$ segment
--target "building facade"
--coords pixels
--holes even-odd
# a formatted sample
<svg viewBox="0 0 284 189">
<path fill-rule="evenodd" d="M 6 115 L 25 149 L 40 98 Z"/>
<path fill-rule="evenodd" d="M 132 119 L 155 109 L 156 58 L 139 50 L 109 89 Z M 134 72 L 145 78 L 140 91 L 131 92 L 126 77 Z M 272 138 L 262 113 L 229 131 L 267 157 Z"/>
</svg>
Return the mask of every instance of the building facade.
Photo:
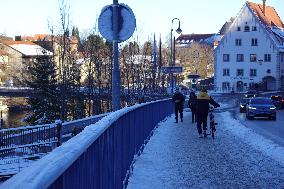
<svg viewBox="0 0 284 189">
<path fill-rule="evenodd" d="M 35 62 L 37 58 L 45 56 L 52 56 L 52 53 L 41 47 L 32 42 L 8 40 L 0 41 L 0 86 L 25 86 L 25 80 L 29 74 L 29 68 L 33 62 Z"/>
<path fill-rule="evenodd" d="M 218 46 L 214 51 L 214 85 L 216 91 L 225 92 L 231 91 L 233 90 L 239 92 L 245 91 L 249 89 L 270 90 L 278 90 L 284 87 L 284 28 L 283 23 L 274 8 L 266 5 L 264 0 L 262 4 L 258 4 L 247 1 L 235 18 Z"/>
</svg>

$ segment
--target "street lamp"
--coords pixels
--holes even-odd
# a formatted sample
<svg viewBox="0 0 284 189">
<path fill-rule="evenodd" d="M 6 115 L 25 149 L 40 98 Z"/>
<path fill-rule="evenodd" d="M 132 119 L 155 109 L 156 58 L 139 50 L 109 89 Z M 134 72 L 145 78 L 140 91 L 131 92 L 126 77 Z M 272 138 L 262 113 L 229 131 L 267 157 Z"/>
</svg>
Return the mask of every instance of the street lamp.
<svg viewBox="0 0 284 189">
<path fill-rule="evenodd" d="M 174 64 L 174 59 L 173 52 L 174 54 L 173 43 L 173 24 L 174 20 L 178 20 L 178 29 L 177 27 L 176 31 L 179 35 L 182 31 L 180 27 L 180 20 L 177 18 L 173 18 L 172 20 L 171 35 L 170 41 L 171 45 L 171 58 L 170 63 L 171 65 L 169 66 L 174 66 L 175 62 Z M 171 84 L 171 94 L 173 94 L 174 81 L 173 78 L 173 73 L 170 74 Z M 174 42 L 175 44 L 175 39 Z"/>
</svg>

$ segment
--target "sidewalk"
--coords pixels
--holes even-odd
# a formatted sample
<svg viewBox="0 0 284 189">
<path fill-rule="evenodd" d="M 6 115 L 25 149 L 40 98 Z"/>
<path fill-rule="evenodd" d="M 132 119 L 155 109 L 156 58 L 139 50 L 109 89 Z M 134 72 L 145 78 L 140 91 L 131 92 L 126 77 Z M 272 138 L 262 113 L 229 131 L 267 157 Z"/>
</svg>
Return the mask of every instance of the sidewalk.
<svg viewBox="0 0 284 189">
<path fill-rule="evenodd" d="M 145 148 L 141 156 L 137 157 L 132 174 L 129 179 L 128 189 L 150 189 L 148 188 L 161 189 L 214 188 L 284 188 L 284 148 L 274 144 L 241 125 L 238 121 L 231 119 L 229 112 L 216 113 L 216 119 L 219 124 L 217 128 L 216 138 L 214 142 L 211 137 L 205 138 L 199 138 L 197 132 L 196 125 L 191 123 L 191 112 L 185 112 L 184 123 L 174 123 L 174 115 L 161 122 L 159 126 Z"/>
</svg>

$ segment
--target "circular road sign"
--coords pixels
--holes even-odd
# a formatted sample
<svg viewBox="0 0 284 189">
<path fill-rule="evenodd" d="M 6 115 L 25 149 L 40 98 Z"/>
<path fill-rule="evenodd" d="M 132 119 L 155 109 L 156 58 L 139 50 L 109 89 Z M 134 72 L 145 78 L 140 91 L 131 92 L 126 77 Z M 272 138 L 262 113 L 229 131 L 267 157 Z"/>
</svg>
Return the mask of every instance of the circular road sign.
<svg viewBox="0 0 284 189">
<path fill-rule="evenodd" d="M 119 13 L 118 22 L 118 38 L 119 42 L 123 42 L 131 37 L 135 29 L 136 25 L 136 21 L 135 16 L 130 7 L 124 4 L 119 4 L 118 9 L 118 15 Z M 113 21 L 112 17 L 113 13 L 113 9 L 112 5 L 106 5 L 102 10 L 99 16 L 98 23 L 98 28 L 102 36 L 108 41 L 113 41 L 113 28 L 112 30 L 113 25 Z"/>
</svg>

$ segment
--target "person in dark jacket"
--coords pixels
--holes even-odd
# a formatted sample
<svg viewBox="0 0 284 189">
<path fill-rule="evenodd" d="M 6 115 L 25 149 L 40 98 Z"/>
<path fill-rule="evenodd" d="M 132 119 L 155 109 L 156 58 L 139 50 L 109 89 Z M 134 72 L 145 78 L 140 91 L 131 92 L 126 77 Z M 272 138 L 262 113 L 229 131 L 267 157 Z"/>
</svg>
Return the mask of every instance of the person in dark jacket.
<svg viewBox="0 0 284 189">
<path fill-rule="evenodd" d="M 207 128 L 207 119 L 209 108 L 209 104 L 213 105 L 215 108 L 220 106 L 218 103 L 213 100 L 213 98 L 208 95 L 206 89 L 202 89 L 198 96 L 197 97 L 196 113 L 197 117 L 197 128 L 199 136 L 200 137 L 202 137 L 202 130 L 201 125 L 203 125 L 203 132 L 205 138 L 207 136 L 206 132 Z"/>
<path fill-rule="evenodd" d="M 174 94 L 172 98 L 173 101 L 175 105 L 175 119 L 177 124 L 178 122 L 178 112 L 180 115 L 180 119 L 182 123 L 183 121 L 183 106 L 185 99 L 184 95 L 180 92 L 178 91 L 180 90 L 176 89 Z"/>
<path fill-rule="evenodd" d="M 188 106 L 191 110 L 192 114 L 192 123 L 196 122 L 196 113 L 197 97 L 196 95 L 193 90 L 192 92 L 191 90 L 188 102 Z"/>
</svg>

